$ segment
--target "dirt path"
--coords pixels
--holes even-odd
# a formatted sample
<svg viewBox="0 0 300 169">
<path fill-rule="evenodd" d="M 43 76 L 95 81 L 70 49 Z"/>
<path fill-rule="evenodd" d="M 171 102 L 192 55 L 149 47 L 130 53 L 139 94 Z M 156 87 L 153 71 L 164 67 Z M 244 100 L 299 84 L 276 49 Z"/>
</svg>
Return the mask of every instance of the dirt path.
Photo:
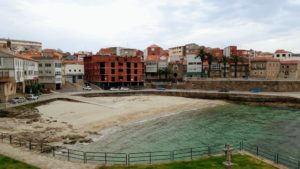
<svg viewBox="0 0 300 169">
<path fill-rule="evenodd" d="M 38 167 L 42 169 L 93 169 L 97 168 L 97 165 L 86 164 L 80 163 L 76 163 L 65 161 L 59 160 L 52 157 L 47 157 L 49 156 L 39 154 L 34 152 L 30 152 L 23 149 L 19 147 L 12 147 L 11 145 L 0 143 L 0 154 L 7 156 L 12 158 L 29 164 Z"/>
</svg>

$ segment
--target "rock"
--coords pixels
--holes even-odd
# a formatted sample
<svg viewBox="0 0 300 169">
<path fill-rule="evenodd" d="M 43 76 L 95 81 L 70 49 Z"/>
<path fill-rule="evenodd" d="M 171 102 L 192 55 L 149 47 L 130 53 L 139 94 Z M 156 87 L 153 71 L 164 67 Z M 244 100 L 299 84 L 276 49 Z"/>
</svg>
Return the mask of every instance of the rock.
<svg viewBox="0 0 300 169">
<path fill-rule="evenodd" d="M 85 139 L 81 139 L 80 138 L 79 143 L 92 143 L 94 141 L 90 138 L 83 138 Z"/>
<path fill-rule="evenodd" d="M 62 143 L 71 145 L 76 144 L 77 141 L 75 140 L 66 140 Z"/>
</svg>

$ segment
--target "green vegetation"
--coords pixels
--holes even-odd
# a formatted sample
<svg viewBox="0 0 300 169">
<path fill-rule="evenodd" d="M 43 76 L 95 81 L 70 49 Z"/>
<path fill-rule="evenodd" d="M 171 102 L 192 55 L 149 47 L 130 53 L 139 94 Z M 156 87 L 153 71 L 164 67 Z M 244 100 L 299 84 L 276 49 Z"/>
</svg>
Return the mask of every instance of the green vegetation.
<svg viewBox="0 0 300 169">
<path fill-rule="evenodd" d="M 0 169 L 39 169 L 37 168 L 22 162 L 12 159 L 2 155 L 0 155 Z"/>
<path fill-rule="evenodd" d="M 220 156 L 218 157 L 205 158 L 201 159 L 192 161 L 181 162 L 177 162 L 165 164 L 150 165 L 148 166 L 144 165 L 140 166 L 128 166 L 130 167 L 114 166 L 109 167 L 103 166 L 98 169 L 224 169 L 223 162 L 224 160 L 225 162 L 225 158 L 224 156 Z M 233 157 L 234 169 L 274 169 L 276 168 L 263 162 L 250 157 L 245 155 L 234 155 Z"/>
</svg>

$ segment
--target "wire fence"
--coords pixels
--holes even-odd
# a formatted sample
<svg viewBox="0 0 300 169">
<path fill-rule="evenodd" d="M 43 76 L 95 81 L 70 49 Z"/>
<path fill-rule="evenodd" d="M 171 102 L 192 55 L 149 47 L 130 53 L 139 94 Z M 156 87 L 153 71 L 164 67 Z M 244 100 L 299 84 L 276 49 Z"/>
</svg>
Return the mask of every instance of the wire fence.
<svg viewBox="0 0 300 169">
<path fill-rule="evenodd" d="M 35 151 L 47 154 L 59 159 L 70 161 L 86 163 L 105 164 L 105 165 L 116 164 L 125 165 L 148 164 L 158 163 L 187 160 L 191 160 L 196 159 L 202 157 L 206 157 L 214 155 L 218 155 L 224 153 L 224 145 L 216 145 L 181 149 L 170 151 L 139 152 L 135 153 L 127 153 L 105 152 L 88 152 L 70 149 L 65 147 L 57 146 L 52 146 L 45 143 L 43 141 L 35 142 L 29 139 L 22 139 L 16 136 L 11 135 L 4 133 L 0 133 L 1 142 L 27 148 L 31 151 Z M 259 157 L 269 160 L 273 162 L 287 167 L 293 169 L 300 169 L 300 160 L 290 156 L 284 154 L 280 154 L 271 150 L 254 145 L 248 144 L 244 142 L 241 142 L 237 144 L 231 144 L 235 152 L 244 151 Z"/>
</svg>

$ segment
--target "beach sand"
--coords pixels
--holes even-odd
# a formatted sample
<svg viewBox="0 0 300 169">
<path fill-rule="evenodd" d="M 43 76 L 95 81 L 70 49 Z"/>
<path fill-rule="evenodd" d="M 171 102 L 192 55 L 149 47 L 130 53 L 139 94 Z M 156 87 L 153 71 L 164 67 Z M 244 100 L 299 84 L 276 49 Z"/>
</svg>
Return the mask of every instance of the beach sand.
<svg viewBox="0 0 300 169">
<path fill-rule="evenodd" d="M 193 99 L 180 97 L 156 96 L 127 96 L 123 97 L 103 97 L 87 98 L 83 97 L 77 98 L 85 103 L 62 101 L 55 101 L 48 104 L 37 107 L 43 119 L 54 119 L 58 121 L 58 123 L 66 123 L 70 125 L 75 129 L 79 130 L 86 133 L 93 132 L 99 132 L 104 129 L 135 121 L 143 120 L 172 113 L 195 109 L 200 109 L 227 104 L 223 101 L 213 100 Z"/>
</svg>

